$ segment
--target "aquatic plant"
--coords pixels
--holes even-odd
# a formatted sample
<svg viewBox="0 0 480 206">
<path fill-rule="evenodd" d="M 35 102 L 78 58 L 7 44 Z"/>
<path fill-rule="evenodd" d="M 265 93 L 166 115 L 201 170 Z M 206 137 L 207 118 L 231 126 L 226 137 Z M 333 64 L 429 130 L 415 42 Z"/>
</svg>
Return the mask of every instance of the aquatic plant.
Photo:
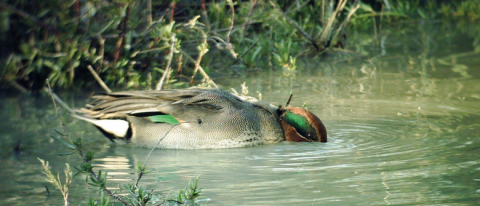
<svg viewBox="0 0 480 206">
<path fill-rule="evenodd" d="M 43 173 L 45 174 L 46 178 L 47 181 L 52 184 L 60 191 L 62 195 L 64 200 L 65 206 L 68 206 L 69 189 L 72 181 L 72 172 L 68 163 L 66 163 L 66 169 L 64 170 L 65 178 L 65 182 L 63 185 L 59 175 L 60 174 L 54 175 L 53 173 L 50 169 L 49 166 L 49 162 L 44 160 L 40 158 L 37 159 L 41 162 L 43 169 Z"/>
<path fill-rule="evenodd" d="M 68 206 L 69 188 L 73 179 L 80 174 L 86 174 L 86 181 L 88 185 L 98 188 L 101 192 L 100 205 L 105 206 L 110 204 L 110 198 L 107 199 L 105 193 L 116 201 L 128 206 L 143 206 L 150 202 L 154 204 L 161 202 L 161 204 L 167 203 L 180 204 L 188 204 L 195 203 L 196 198 L 200 196 L 201 191 L 198 187 L 198 183 L 200 176 L 191 179 L 186 188 L 178 193 L 175 197 L 159 198 L 152 192 L 138 185 L 140 180 L 146 173 L 146 165 L 151 154 L 155 148 L 153 148 L 147 157 L 143 166 L 138 164 L 137 169 L 138 177 L 134 184 L 126 184 L 123 187 L 129 195 L 127 200 L 123 198 L 107 188 L 107 172 L 102 172 L 102 170 L 95 172 L 92 162 L 95 158 L 95 153 L 89 149 L 85 154 L 82 142 L 82 138 L 78 138 L 73 141 L 66 129 L 65 124 L 59 112 L 60 109 L 55 100 L 55 96 L 51 90 L 50 84 L 47 79 L 48 90 L 57 113 L 57 117 L 62 126 L 63 131 L 56 131 L 61 137 L 52 136 L 54 139 L 68 147 L 72 151 L 61 155 L 71 155 L 75 153 L 79 154 L 83 161 L 77 166 L 73 166 L 77 171 L 73 176 L 69 164 L 66 164 L 66 168 L 64 172 L 66 177 L 65 183 L 62 185 L 59 175 L 55 176 L 50 170 L 48 161 L 38 158 L 44 168 L 43 172 L 46 176 L 47 181 L 54 185 L 63 195 L 65 206 Z M 98 202 L 90 198 L 88 204 L 90 206 L 98 205 Z M 67 138 L 67 141 L 62 140 Z"/>
</svg>

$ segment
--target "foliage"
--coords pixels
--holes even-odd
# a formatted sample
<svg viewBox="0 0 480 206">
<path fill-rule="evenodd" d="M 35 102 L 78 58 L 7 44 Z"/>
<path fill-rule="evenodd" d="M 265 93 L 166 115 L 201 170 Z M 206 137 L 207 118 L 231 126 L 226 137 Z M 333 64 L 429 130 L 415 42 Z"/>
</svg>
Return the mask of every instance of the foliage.
<svg viewBox="0 0 480 206">
<path fill-rule="evenodd" d="M 438 18 L 455 19 L 460 18 L 476 22 L 480 17 L 480 0 L 470 0 L 447 2 L 408 0 L 370 1 L 366 3 L 359 0 L 287 1 L 205 1 L 193 3 L 177 0 L 156 2 L 146 1 L 118 0 L 114 1 L 78 0 L 69 1 L 51 0 L 30 2 L 8 0 L 0 4 L 2 20 L 0 40 L 5 42 L 5 53 L 0 58 L 5 66 L 0 83 L 3 87 L 8 83 L 23 91 L 42 90 L 47 77 L 53 86 L 68 89 L 91 86 L 92 76 L 85 70 L 90 64 L 108 86 L 138 89 L 152 89 L 170 65 L 172 69 L 167 72 L 165 84 L 169 87 L 181 87 L 199 80 L 196 76 L 200 74 L 202 82 L 212 84 L 207 73 L 213 71 L 220 73 L 259 71 L 265 67 L 296 70 L 295 59 L 302 55 L 321 54 L 347 48 L 346 34 L 351 30 L 376 30 L 384 24 L 394 24 L 398 20 L 429 19 Z M 172 50 L 170 45 L 174 35 L 176 39 Z M 281 48 L 281 44 L 287 44 L 290 48 Z"/>
<path fill-rule="evenodd" d="M 45 174 L 46 178 L 47 181 L 52 184 L 62 193 L 64 200 L 66 206 L 68 205 L 69 188 L 72 181 L 72 172 L 68 163 L 66 163 L 66 169 L 64 170 L 65 178 L 65 182 L 66 183 L 62 184 L 59 174 L 55 176 L 51 171 L 49 167 L 49 162 L 39 158 L 38 159 L 41 163 L 44 170 L 43 173 Z"/>
<path fill-rule="evenodd" d="M 173 192 L 168 196 L 167 197 L 165 201 L 166 202 L 170 204 L 194 204 L 196 199 L 200 196 L 201 190 L 198 186 L 198 182 L 200 178 L 200 176 L 196 177 L 191 178 L 186 188 L 182 190 L 181 190 L 177 193 Z"/>
<path fill-rule="evenodd" d="M 454 1 L 450 4 L 443 3 L 440 10 L 441 14 L 446 18 L 460 18 L 474 22 L 474 21 L 478 21 L 480 18 L 480 0 L 466 0 L 464 1 Z"/>
<path fill-rule="evenodd" d="M 49 0 L 31 3 L 10 0 L 0 4 L 4 8 L 0 12 L 5 19 L 1 39 L 11 38 L 6 48 L 9 55 L 1 58 L 6 66 L 3 75 L 4 83 L 12 84 L 27 91 L 43 89 L 47 77 L 54 87 L 70 88 L 81 88 L 91 85 L 92 77 L 86 69 L 90 64 L 106 84 L 112 86 L 138 89 L 152 88 L 164 73 L 170 53 L 174 53 L 172 64 L 174 71 L 167 74 L 167 83 L 176 87 L 185 85 L 185 81 L 181 81 L 175 78 L 184 75 L 191 75 L 193 80 L 198 71 L 207 68 L 227 73 L 231 71 L 228 67 L 213 67 L 213 65 L 226 65 L 241 64 L 242 72 L 267 66 L 260 59 L 270 59 L 273 52 L 288 57 L 276 62 L 279 68 L 295 63 L 296 56 L 307 50 L 311 52 L 322 52 L 331 47 L 337 47 L 346 26 L 348 12 L 342 12 L 344 8 L 334 9 L 334 0 L 312 2 L 310 1 L 282 2 L 271 4 L 267 1 L 250 1 L 244 2 L 216 1 L 193 4 L 182 1 L 172 1 L 160 2 L 121 0 L 117 1 L 77 0 L 67 2 L 56 0 Z M 290 49 L 287 54 L 276 51 L 272 42 L 287 40 L 294 49 Z M 171 39 L 175 35 L 177 39 L 173 50 L 170 49 Z M 227 58 L 217 58 L 213 61 L 212 57 L 226 54 Z M 181 14 L 175 15 L 176 10 L 187 11 Z M 204 80 L 208 78 L 207 73 L 201 72 Z M 354 3 L 345 6 L 351 10 Z M 314 45 L 314 47 L 306 47 L 300 45 Z M 319 11 L 320 6 L 328 9 Z"/>
</svg>

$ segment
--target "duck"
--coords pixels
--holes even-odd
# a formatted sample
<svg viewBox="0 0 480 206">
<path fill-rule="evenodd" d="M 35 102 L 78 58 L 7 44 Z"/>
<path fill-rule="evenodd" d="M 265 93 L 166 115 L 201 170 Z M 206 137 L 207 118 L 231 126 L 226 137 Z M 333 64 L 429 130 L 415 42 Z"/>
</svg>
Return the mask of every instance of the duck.
<svg viewBox="0 0 480 206">
<path fill-rule="evenodd" d="M 327 131 L 324 124 L 316 115 L 304 108 L 288 106 L 276 106 L 252 97 L 237 95 L 221 89 L 207 88 L 189 88 L 183 89 L 132 91 L 123 91 L 94 95 L 94 101 L 79 110 L 79 114 L 74 114 L 75 117 L 90 123 L 97 127 L 104 135 L 112 141 L 122 140 L 132 145 L 153 148 L 184 149 L 207 149 L 222 148 L 245 147 L 289 141 L 300 142 L 327 142 Z"/>
</svg>

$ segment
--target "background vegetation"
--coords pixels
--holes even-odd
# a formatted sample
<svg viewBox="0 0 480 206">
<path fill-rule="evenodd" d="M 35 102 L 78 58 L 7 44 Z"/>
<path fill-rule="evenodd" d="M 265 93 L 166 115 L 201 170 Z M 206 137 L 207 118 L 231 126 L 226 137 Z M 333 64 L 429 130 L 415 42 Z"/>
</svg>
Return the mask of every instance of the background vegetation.
<svg viewBox="0 0 480 206">
<path fill-rule="evenodd" d="M 199 83 L 214 84 L 209 78 L 234 77 L 270 70 L 280 71 L 280 75 L 288 75 L 297 68 L 295 63 L 298 58 L 317 56 L 338 52 L 348 53 L 357 50 L 351 42 L 356 40 L 354 33 L 365 31 L 378 31 L 382 28 L 402 21 L 431 20 L 449 21 L 461 19 L 460 24 L 466 29 L 480 18 L 480 0 L 457 1 L 385 0 L 362 1 L 358 0 L 286 1 L 255 0 L 245 1 L 194 1 L 110 0 L 106 1 L 90 0 L 79 0 L 63 1 L 57 0 L 31 1 L 5 0 L 0 3 L 1 59 L 0 87 L 28 92 L 43 89 L 47 77 L 54 88 L 72 89 L 90 87 L 95 80 L 89 69 L 89 65 L 108 86 L 138 89 L 154 89 L 165 74 L 162 84 L 168 87 L 180 87 Z M 473 35 L 479 34 L 474 30 Z"/>
</svg>

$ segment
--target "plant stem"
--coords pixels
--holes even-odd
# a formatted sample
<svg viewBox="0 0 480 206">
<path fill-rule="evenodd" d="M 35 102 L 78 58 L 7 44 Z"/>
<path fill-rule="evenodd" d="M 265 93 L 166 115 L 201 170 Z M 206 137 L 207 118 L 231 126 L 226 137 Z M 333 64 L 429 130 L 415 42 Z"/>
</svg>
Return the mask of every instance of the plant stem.
<svg viewBox="0 0 480 206">
<path fill-rule="evenodd" d="M 231 8 L 232 17 L 231 18 L 231 22 L 228 33 L 227 34 L 227 45 L 229 49 L 230 52 L 235 59 L 237 58 L 237 55 L 233 49 L 233 47 L 231 43 L 230 42 L 230 36 L 233 29 L 234 23 L 235 14 L 234 7 L 232 0 L 227 0 L 227 1 Z"/>
<path fill-rule="evenodd" d="M 97 81 L 100 85 L 107 93 L 111 93 L 112 92 L 104 82 L 94 70 L 91 65 L 88 65 L 87 67 L 88 69 L 92 74 Z"/>
<path fill-rule="evenodd" d="M 174 48 L 176 40 L 176 35 L 177 34 L 173 33 L 172 38 L 169 57 L 168 56 L 168 61 L 167 66 L 165 70 L 163 75 L 162 76 L 156 87 L 156 90 L 161 90 L 165 79 L 169 74 L 171 69 L 170 68 L 173 57 L 174 52 Z M 168 79 L 167 80 L 168 82 Z"/>
<path fill-rule="evenodd" d="M 64 132 L 64 136 L 68 137 L 70 140 L 71 141 L 70 137 L 67 131 L 64 123 L 61 117 L 59 112 L 59 108 L 56 104 L 55 98 L 51 89 L 48 78 L 47 81 L 48 90 L 49 92 L 55 107 L 57 115 L 60 121 Z M 106 192 L 112 197 L 118 201 L 123 203 L 125 205 L 129 205 L 128 202 L 127 202 L 116 195 L 111 191 L 106 188 L 102 188 L 104 192 L 105 191 Z M 83 154 L 83 152 L 80 147 L 76 147 L 77 150 L 79 154 L 82 158 L 85 163 L 90 163 L 85 157 Z M 99 178 L 93 170 L 90 170 L 90 175 L 94 178 L 99 182 L 101 182 L 100 178 Z"/>
<path fill-rule="evenodd" d="M 269 0 L 269 3 L 282 14 L 282 16 L 286 19 L 288 23 L 297 29 L 307 40 L 311 42 L 311 43 L 315 48 L 318 51 L 320 51 L 320 47 L 311 36 L 302 29 L 295 21 L 290 18 L 279 8 L 276 5 L 272 0 Z"/>
<path fill-rule="evenodd" d="M 118 59 L 120 58 L 120 54 L 123 47 L 125 43 L 125 36 L 127 32 L 127 23 L 129 18 L 130 8 L 130 3 L 129 3 L 125 6 L 127 6 L 125 13 L 125 16 L 120 25 L 121 31 L 121 32 L 117 41 L 117 43 L 114 55 L 114 64 L 116 64 Z"/>
<path fill-rule="evenodd" d="M 249 13 L 247 17 L 242 30 L 245 31 L 249 23 L 250 19 L 251 16 L 257 4 L 258 0 L 254 0 L 252 3 L 252 5 Z"/>
<path fill-rule="evenodd" d="M 138 177 L 136 181 L 135 185 L 138 189 L 138 184 L 144 173 L 146 166 L 147 163 L 151 155 L 158 145 L 167 135 L 174 127 L 179 125 L 182 123 L 180 123 L 172 125 L 170 128 L 169 128 L 161 139 L 157 141 L 157 142 L 154 147 L 153 147 L 145 160 L 145 161 L 140 172 L 139 173 Z M 182 122 L 185 123 L 189 123 L 187 122 Z"/>
</svg>

